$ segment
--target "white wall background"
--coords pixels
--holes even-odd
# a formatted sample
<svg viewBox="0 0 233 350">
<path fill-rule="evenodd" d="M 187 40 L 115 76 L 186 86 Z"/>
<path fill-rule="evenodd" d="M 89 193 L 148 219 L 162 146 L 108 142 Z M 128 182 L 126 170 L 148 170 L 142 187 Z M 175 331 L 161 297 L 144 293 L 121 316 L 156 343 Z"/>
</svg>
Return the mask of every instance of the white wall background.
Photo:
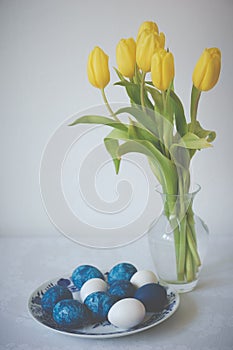
<svg viewBox="0 0 233 350">
<path fill-rule="evenodd" d="M 232 187 L 232 136 L 233 126 L 232 103 L 233 43 L 232 39 L 233 27 L 233 0 L 162 0 L 120 0 L 116 1 L 98 0 L 40 0 L 1 0 L 0 5 L 0 132 L 0 154 L 1 160 L 0 183 L 0 231 L 2 235 L 18 234 L 45 235 L 58 234 L 46 214 L 40 197 L 39 176 L 40 162 L 43 150 L 49 138 L 56 128 L 68 117 L 79 111 L 101 102 L 101 98 L 97 90 L 91 87 L 86 78 L 86 63 L 89 52 L 96 45 L 100 46 L 110 55 L 110 65 L 115 66 L 115 47 L 119 39 L 123 37 L 135 36 L 139 25 L 146 20 L 152 20 L 157 22 L 161 31 L 166 32 L 167 44 L 175 56 L 176 71 L 175 86 L 188 111 L 192 72 L 196 61 L 205 47 L 218 46 L 222 52 L 222 70 L 220 80 L 215 89 L 202 95 L 199 117 L 204 127 L 217 131 L 217 138 L 213 149 L 205 150 L 196 155 L 193 166 L 194 179 L 203 186 L 198 198 L 198 211 L 206 220 L 213 234 L 230 233 L 232 217 L 233 194 Z M 111 102 L 124 101 L 125 95 L 122 90 L 109 85 L 107 93 Z M 112 83 L 116 79 L 112 70 Z"/>
</svg>

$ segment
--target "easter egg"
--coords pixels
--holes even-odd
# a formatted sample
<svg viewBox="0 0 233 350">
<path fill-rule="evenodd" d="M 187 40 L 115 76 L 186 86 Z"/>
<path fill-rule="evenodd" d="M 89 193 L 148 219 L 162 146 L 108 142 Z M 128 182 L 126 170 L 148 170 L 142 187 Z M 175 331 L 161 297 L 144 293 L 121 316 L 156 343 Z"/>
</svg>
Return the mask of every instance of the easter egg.
<svg viewBox="0 0 233 350">
<path fill-rule="evenodd" d="M 59 302 L 54 306 L 53 311 L 53 318 L 57 324 L 58 324 L 67 328 L 77 328 L 83 326 L 88 323 L 89 319 L 89 311 L 85 305 L 77 301 L 78 300 L 67 299 Z"/>
<path fill-rule="evenodd" d="M 152 271 L 146 270 L 139 270 L 131 277 L 130 282 L 137 288 L 138 288 L 146 284 L 153 283 L 157 283 L 158 281 L 156 276 Z"/>
<path fill-rule="evenodd" d="M 116 265 L 111 269 L 108 275 L 108 280 L 109 284 L 110 284 L 117 280 L 127 280 L 129 281 L 133 275 L 137 270 L 135 266 L 130 263 L 123 262 Z"/>
<path fill-rule="evenodd" d="M 102 321 L 106 319 L 109 310 L 116 301 L 116 298 L 112 296 L 105 292 L 94 292 L 86 297 L 84 303 L 87 307 L 92 313 L 94 320 Z"/>
<path fill-rule="evenodd" d="M 73 299 L 72 294 L 66 287 L 57 285 L 48 289 L 44 294 L 41 300 L 41 305 L 43 310 L 47 312 L 52 312 L 53 308 L 58 301 L 65 299 Z"/>
<path fill-rule="evenodd" d="M 81 289 L 82 285 L 88 280 L 94 278 L 99 278 L 104 280 L 104 277 L 101 271 L 97 268 L 91 265 L 80 265 L 74 270 L 71 277 L 74 284 L 78 289 Z"/>
<path fill-rule="evenodd" d="M 110 286 L 108 292 L 109 294 L 114 296 L 118 298 L 118 299 L 122 298 L 133 297 L 133 296 L 135 292 L 135 288 L 131 282 L 126 280 L 115 280 Z"/>
<path fill-rule="evenodd" d="M 102 291 L 106 292 L 108 288 L 108 284 L 103 280 L 99 278 L 94 278 L 87 280 L 82 286 L 80 292 L 80 297 L 82 302 L 84 302 L 87 296 L 95 292 Z"/>
<path fill-rule="evenodd" d="M 167 296 L 166 289 L 162 286 L 158 284 L 154 283 L 150 283 L 152 284 L 146 284 L 136 290 L 134 297 L 139 300 L 143 303 L 145 307 L 147 312 L 156 312 L 160 311 L 164 308 L 167 301 Z"/>
<path fill-rule="evenodd" d="M 132 298 L 126 298 L 118 301 L 111 307 L 107 316 L 110 323 L 117 327 L 124 329 L 129 329 L 136 326 L 142 322 L 145 316 L 146 311 L 144 306 L 139 300 Z"/>
</svg>

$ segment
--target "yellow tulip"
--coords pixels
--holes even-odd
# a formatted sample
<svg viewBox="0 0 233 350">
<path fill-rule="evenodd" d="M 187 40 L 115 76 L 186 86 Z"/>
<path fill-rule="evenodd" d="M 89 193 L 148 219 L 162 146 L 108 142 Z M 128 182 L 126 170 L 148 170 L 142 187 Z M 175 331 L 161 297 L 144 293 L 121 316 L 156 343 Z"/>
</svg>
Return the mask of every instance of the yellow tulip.
<svg viewBox="0 0 233 350">
<path fill-rule="evenodd" d="M 151 74 L 153 85 L 160 90 L 163 91 L 167 90 L 172 81 L 174 77 L 175 72 L 174 65 L 174 58 L 171 52 L 169 52 L 163 49 L 158 49 L 152 58 L 151 65 Z"/>
<path fill-rule="evenodd" d="M 204 50 L 197 63 L 194 69 L 192 78 L 194 86 L 199 90 L 202 91 L 207 91 L 213 88 L 217 82 L 220 74 L 221 64 L 221 53 L 219 49 L 217 48 L 209 48 Z"/>
<path fill-rule="evenodd" d="M 110 74 L 108 64 L 108 60 L 109 58 L 100 47 L 95 47 L 91 52 L 89 55 L 88 60 L 87 70 L 89 82 L 95 87 L 100 89 L 104 89 L 107 84 L 109 83 L 110 79 Z"/>
<path fill-rule="evenodd" d="M 157 34 L 159 33 L 152 32 L 146 29 L 141 32 L 141 33 L 138 39 L 136 47 L 136 61 L 138 66 L 141 70 L 145 72 L 149 72 L 151 69 L 151 61 L 152 57 L 156 50 L 160 48 L 164 48 L 165 41 L 165 37 L 163 33 Z"/>
<path fill-rule="evenodd" d="M 128 38 L 130 39 L 121 39 L 118 44 L 116 48 L 116 59 L 118 67 L 118 69 L 122 75 L 131 78 L 134 76 L 136 60 L 136 44 L 133 38 Z"/>
<path fill-rule="evenodd" d="M 158 27 L 156 23 L 151 21 L 147 21 L 143 22 L 139 28 L 137 37 L 137 41 L 141 33 L 145 30 L 147 30 L 151 32 L 159 33 L 159 31 Z"/>
</svg>

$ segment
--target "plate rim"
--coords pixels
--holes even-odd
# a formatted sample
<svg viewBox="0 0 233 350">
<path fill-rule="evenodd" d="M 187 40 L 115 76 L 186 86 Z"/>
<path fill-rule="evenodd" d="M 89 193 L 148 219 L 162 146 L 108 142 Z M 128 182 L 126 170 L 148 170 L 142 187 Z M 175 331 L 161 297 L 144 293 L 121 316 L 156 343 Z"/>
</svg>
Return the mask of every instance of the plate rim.
<svg viewBox="0 0 233 350">
<path fill-rule="evenodd" d="M 104 334 L 102 333 L 98 334 L 96 333 L 92 334 L 88 333 L 77 333 L 70 331 L 57 329 L 42 322 L 37 318 L 34 315 L 31 310 L 30 306 L 32 303 L 32 299 L 38 291 L 42 290 L 51 283 L 55 284 L 61 279 L 67 279 L 71 280 L 70 274 L 64 274 L 64 275 L 51 278 L 45 281 L 38 286 L 30 295 L 28 299 L 27 308 L 29 313 L 33 320 L 34 320 L 39 324 L 57 333 L 70 336 L 83 338 L 94 339 L 101 339 L 121 337 L 135 334 L 141 332 L 145 331 L 158 325 L 170 318 L 177 310 L 180 304 L 180 298 L 179 294 L 175 288 L 170 285 L 166 284 L 160 284 L 162 285 L 170 290 L 170 292 L 174 293 L 176 303 L 172 310 L 163 318 L 150 324 L 140 328 L 140 324 L 138 329 L 130 329 L 126 330 L 120 328 L 118 332 L 116 327 L 116 333 L 109 332 Z"/>
</svg>

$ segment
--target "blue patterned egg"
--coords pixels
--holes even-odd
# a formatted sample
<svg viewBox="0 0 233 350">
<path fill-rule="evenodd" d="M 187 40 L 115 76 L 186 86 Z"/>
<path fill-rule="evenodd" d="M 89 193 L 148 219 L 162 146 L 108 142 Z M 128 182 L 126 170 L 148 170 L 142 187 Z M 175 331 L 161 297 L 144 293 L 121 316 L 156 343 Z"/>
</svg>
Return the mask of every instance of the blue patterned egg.
<svg viewBox="0 0 233 350">
<path fill-rule="evenodd" d="M 165 306 L 167 301 L 167 296 L 166 289 L 162 286 L 156 283 L 152 283 L 144 285 L 136 290 L 134 297 L 135 298 L 139 300 L 143 303 L 145 307 L 147 312 L 158 312 L 162 310 Z"/>
<path fill-rule="evenodd" d="M 104 280 L 104 277 L 101 271 L 95 267 L 90 265 L 80 265 L 73 271 L 72 276 L 72 280 L 75 286 L 79 289 L 81 289 L 82 285 L 88 280 L 94 278 L 99 278 Z"/>
<path fill-rule="evenodd" d="M 138 272 L 137 271 L 136 267 L 130 263 L 123 262 L 116 265 L 111 269 L 108 275 L 108 280 L 109 284 L 110 284 L 117 280 L 130 280 L 134 273 Z"/>
<path fill-rule="evenodd" d="M 57 285 L 48 289 L 44 294 L 41 300 L 41 305 L 44 311 L 48 312 L 52 312 L 53 308 L 58 301 L 65 299 L 73 299 L 73 298 L 72 294 L 66 287 Z"/>
<path fill-rule="evenodd" d="M 115 280 L 110 286 L 108 292 L 111 295 L 115 296 L 119 299 L 131 297 L 133 297 L 134 294 L 136 289 L 130 281 L 126 280 Z"/>
<path fill-rule="evenodd" d="M 63 300 L 59 302 L 54 306 L 53 311 L 53 317 L 56 323 L 67 328 L 77 328 L 86 325 L 89 321 L 90 315 L 89 311 L 85 305 L 76 300 L 66 299 L 68 300 Z"/>
<path fill-rule="evenodd" d="M 94 321 L 102 321 L 106 319 L 109 311 L 112 306 L 116 301 L 115 297 L 110 295 L 106 292 L 98 291 L 100 292 L 95 292 L 87 296 L 84 302 L 84 303 L 92 313 Z"/>
</svg>

